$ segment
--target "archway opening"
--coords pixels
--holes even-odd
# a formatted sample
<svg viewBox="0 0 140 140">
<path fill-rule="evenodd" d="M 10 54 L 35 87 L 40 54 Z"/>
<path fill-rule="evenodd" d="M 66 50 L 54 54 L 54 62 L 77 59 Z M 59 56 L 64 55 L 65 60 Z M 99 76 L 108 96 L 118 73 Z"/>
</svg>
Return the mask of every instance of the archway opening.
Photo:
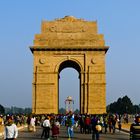
<svg viewBox="0 0 140 140">
<path fill-rule="evenodd" d="M 66 114 L 66 105 L 67 107 L 65 100 L 66 102 L 67 97 L 71 96 L 73 101 L 72 104 L 72 111 L 78 111 L 76 112 L 80 111 L 80 89 L 81 91 L 80 86 L 80 68 L 78 64 L 74 62 L 69 60 L 70 61 L 66 61 L 61 64 L 59 70 L 59 76 L 58 80 L 59 78 L 58 84 L 59 82 L 58 86 L 59 92 L 58 90 L 59 94 L 58 93 L 59 101 L 59 113 L 65 112 Z"/>
</svg>

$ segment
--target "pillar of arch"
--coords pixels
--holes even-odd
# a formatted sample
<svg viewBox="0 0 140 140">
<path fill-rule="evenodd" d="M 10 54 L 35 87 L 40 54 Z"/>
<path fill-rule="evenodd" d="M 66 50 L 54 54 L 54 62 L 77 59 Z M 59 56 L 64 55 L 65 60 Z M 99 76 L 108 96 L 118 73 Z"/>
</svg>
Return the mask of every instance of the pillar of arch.
<svg viewBox="0 0 140 140">
<path fill-rule="evenodd" d="M 53 113 L 57 114 L 59 107 L 59 74 L 63 69 L 67 67 L 71 67 L 77 70 L 79 74 L 80 82 L 80 113 L 99 114 L 106 113 L 106 90 L 105 67 L 105 55 L 109 47 L 105 46 L 104 36 L 102 34 L 98 34 L 97 29 L 97 23 L 94 21 L 86 21 L 82 19 L 78 19 L 72 16 L 66 16 L 60 19 L 56 19 L 53 21 L 43 21 L 41 27 L 41 33 L 35 35 L 34 44 L 30 48 L 33 54 L 33 77 L 32 90 L 33 88 L 32 95 L 32 113 L 39 114 L 46 114 Z"/>
</svg>

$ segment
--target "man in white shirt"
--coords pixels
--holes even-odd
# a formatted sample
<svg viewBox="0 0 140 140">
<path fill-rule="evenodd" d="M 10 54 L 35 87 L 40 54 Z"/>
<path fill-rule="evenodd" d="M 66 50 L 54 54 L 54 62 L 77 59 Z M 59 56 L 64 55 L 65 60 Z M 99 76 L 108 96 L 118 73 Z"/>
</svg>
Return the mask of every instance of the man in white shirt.
<svg viewBox="0 0 140 140">
<path fill-rule="evenodd" d="M 7 123 L 5 125 L 4 136 L 4 140 L 16 140 L 16 139 L 18 135 L 18 130 L 16 125 L 14 124 L 12 116 L 8 116 L 7 119 Z"/>
<path fill-rule="evenodd" d="M 50 121 L 48 117 L 45 117 L 45 120 L 43 122 L 43 131 L 41 137 L 42 138 L 45 132 L 45 138 L 49 138 L 50 136 Z"/>
</svg>

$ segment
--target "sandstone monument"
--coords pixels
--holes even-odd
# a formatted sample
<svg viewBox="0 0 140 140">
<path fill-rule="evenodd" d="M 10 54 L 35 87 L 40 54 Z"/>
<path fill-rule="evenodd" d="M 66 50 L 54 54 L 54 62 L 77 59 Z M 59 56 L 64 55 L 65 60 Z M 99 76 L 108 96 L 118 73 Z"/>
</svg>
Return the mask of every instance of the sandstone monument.
<svg viewBox="0 0 140 140">
<path fill-rule="evenodd" d="M 59 103 L 59 75 L 62 70 L 68 67 L 73 68 L 77 70 L 79 74 L 80 84 L 79 88 L 80 88 L 79 98 L 80 100 L 80 113 L 99 114 L 106 113 L 106 80 L 105 75 L 106 77 L 105 64 L 105 55 L 109 47 L 105 45 L 104 37 L 103 34 L 98 34 L 97 23 L 96 21 L 87 21 L 83 19 L 78 19 L 72 16 L 65 16 L 64 18 L 56 19 L 53 21 L 43 21 L 41 27 L 41 34 L 36 34 L 34 40 L 34 44 L 30 48 L 33 54 L 33 77 L 32 90 L 33 88 L 32 95 L 32 113 L 41 114 L 58 113 Z"/>
</svg>

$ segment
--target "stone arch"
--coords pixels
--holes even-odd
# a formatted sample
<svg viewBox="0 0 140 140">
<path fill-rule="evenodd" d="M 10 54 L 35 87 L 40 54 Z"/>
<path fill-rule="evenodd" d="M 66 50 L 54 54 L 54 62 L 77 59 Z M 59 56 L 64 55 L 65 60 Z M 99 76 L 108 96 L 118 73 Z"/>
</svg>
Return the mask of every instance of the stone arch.
<svg viewBox="0 0 140 140">
<path fill-rule="evenodd" d="M 81 109 L 81 85 L 80 87 L 81 83 L 81 68 L 77 62 L 69 59 L 64 61 L 63 62 L 61 61 L 60 65 L 59 63 L 58 76 L 58 96 L 59 102 L 58 100 L 59 104 L 58 102 L 59 106 L 61 102 L 60 102 L 62 95 L 61 93 L 60 95 L 60 89 L 59 91 L 60 87 L 60 83 L 59 85 L 61 77 L 60 75 L 61 71 L 67 68 L 72 68 L 76 70 L 78 74 L 78 77 L 77 77 L 79 85 L 78 83 L 78 87 L 75 88 L 78 88 L 79 91 L 76 93 L 76 99 L 71 96 L 75 101 L 76 104 L 76 102 L 79 103 L 79 109 Z M 77 98 L 78 95 L 78 100 Z"/>
<path fill-rule="evenodd" d="M 71 62 L 76 64 L 78 66 L 76 67 L 80 67 L 78 69 L 75 69 L 79 72 L 81 72 L 83 71 L 83 68 L 80 62 L 77 60 L 73 58 L 71 59 L 63 59 L 59 61 L 56 65 L 55 70 L 54 68 L 54 72 L 59 73 L 60 65 L 62 65 L 62 63 Z M 79 69 L 80 69 L 80 71 L 78 70 Z M 70 66 L 70 65 L 69 64 L 69 66 Z"/>
<path fill-rule="evenodd" d="M 41 34 L 36 34 L 34 40 L 34 44 L 30 48 L 33 54 L 34 61 L 33 66 L 32 101 L 32 113 L 39 114 L 58 113 L 58 74 L 63 68 L 67 66 L 71 66 L 75 68 L 79 71 L 80 75 L 80 113 L 99 114 L 106 113 L 106 89 L 105 55 L 109 47 L 105 46 L 104 35 L 102 34 L 98 34 L 97 25 L 97 21 L 86 21 L 83 19 L 78 19 L 72 16 L 66 16 L 66 17 L 52 21 L 43 21 L 41 27 Z M 93 57 L 96 61 L 94 63 Z"/>
</svg>

